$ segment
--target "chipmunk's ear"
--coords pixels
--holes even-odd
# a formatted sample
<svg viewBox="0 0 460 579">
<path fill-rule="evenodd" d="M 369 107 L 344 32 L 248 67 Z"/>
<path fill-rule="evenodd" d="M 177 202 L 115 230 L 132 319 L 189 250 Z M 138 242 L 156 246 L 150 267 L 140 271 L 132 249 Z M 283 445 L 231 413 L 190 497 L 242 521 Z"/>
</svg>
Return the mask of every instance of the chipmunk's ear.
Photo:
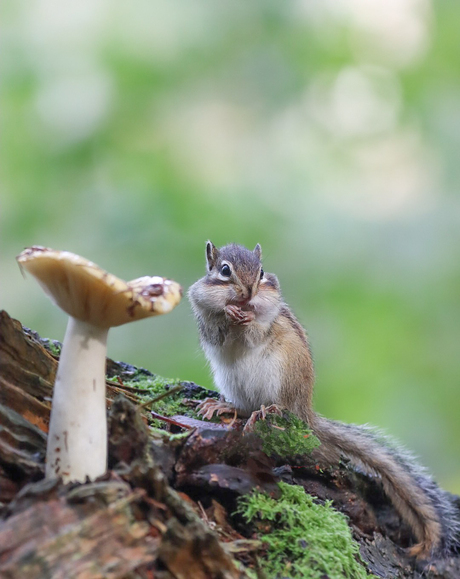
<svg viewBox="0 0 460 579">
<path fill-rule="evenodd" d="M 253 252 L 257 257 L 260 261 L 262 255 L 262 251 L 261 246 L 258 242 L 253 251 Z"/>
<path fill-rule="evenodd" d="M 206 246 L 206 255 L 207 267 L 208 271 L 211 271 L 215 265 L 218 257 L 218 250 L 211 241 L 207 241 Z"/>
</svg>

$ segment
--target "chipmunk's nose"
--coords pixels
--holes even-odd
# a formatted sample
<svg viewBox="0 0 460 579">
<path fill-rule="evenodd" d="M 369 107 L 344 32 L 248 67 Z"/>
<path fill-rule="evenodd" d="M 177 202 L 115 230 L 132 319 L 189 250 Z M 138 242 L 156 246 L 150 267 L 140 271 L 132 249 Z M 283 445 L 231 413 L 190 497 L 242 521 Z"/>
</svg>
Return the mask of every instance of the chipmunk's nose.
<svg viewBox="0 0 460 579">
<path fill-rule="evenodd" d="M 239 304 L 244 305 L 248 303 L 251 299 L 252 295 L 252 288 L 243 288 L 239 296 L 238 301 Z"/>
</svg>

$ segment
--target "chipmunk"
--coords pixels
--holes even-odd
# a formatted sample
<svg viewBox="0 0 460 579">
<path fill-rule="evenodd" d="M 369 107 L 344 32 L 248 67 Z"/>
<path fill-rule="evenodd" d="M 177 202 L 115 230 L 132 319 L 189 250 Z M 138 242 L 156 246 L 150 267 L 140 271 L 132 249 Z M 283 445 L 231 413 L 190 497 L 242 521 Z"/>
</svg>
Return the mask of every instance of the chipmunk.
<svg viewBox="0 0 460 579">
<path fill-rule="evenodd" d="M 422 560 L 446 554 L 459 546 L 460 517 L 450 495 L 438 487 L 422 467 L 418 465 L 405 451 L 396 449 L 392 443 L 387 446 L 379 433 L 366 426 L 349 425 L 322 417 L 313 410 L 314 371 L 311 352 L 305 331 L 282 298 L 277 276 L 263 271 L 261 260 L 261 248 L 258 243 L 252 252 L 242 246 L 231 244 L 218 249 L 208 240 L 206 247 L 207 274 L 190 287 L 188 295 L 199 326 L 202 347 L 211 367 L 215 383 L 221 394 L 221 400 L 207 399 L 198 407 L 205 418 L 211 418 L 214 413 L 235 412 L 244 417 L 250 416 L 248 423 L 252 424 L 264 412 L 286 409 L 306 421 L 322 444 L 315 451 L 315 460 L 323 464 L 334 465 L 343 457 L 361 470 L 380 478 L 384 490 L 401 516 L 410 526 L 417 541 L 410 549 L 410 554 Z"/>
</svg>

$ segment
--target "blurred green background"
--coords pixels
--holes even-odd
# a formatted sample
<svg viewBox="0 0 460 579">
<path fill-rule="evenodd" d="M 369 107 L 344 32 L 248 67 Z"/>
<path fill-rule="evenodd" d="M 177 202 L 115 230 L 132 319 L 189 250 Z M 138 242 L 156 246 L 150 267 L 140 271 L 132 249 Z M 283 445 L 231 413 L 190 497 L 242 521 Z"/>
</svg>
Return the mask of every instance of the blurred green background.
<svg viewBox="0 0 460 579">
<path fill-rule="evenodd" d="M 414 451 L 447 489 L 460 493 L 459 419 L 460 337 L 460 88 L 458 28 L 460 3 L 454 1 L 406 0 L 309 0 L 248 2 L 236 1 L 81 0 L 67 4 L 53 0 L 18 0 L 3 3 L 2 66 L 2 150 L 0 228 L 0 307 L 44 336 L 62 340 L 67 318 L 50 303 L 32 278 L 22 279 L 14 257 L 26 246 L 38 244 L 79 253 L 126 280 L 146 274 L 170 276 L 186 288 L 204 273 L 204 245 L 208 238 L 219 246 L 231 241 L 249 245 L 262 244 L 265 270 L 277 273 L 286 299 L 310 333 L 317 369 L 316 406 L 319 412 L 342 421 L 380 425 Z M 187 299 L 170 315 L 114 329 L 109 338 L 109 355 L 165 375 L 212 386 Z"/>
</svg>

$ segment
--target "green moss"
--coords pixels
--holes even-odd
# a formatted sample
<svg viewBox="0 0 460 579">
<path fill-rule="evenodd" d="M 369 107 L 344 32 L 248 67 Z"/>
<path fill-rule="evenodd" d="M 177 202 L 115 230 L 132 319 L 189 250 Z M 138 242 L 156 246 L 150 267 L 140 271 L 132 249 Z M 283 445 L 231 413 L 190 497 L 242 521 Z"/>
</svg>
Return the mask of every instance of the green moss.
<svg viewBox="0 0 460 579">
<path fill-rule="evenodd" d="M 345 516 L 332 508 L 330 502 L 319 504 L 299 486 L 290 485 L 281 482 L 279 485 L 281 496 L 275 499 L 264 493 L 256 492 L 238 499 L 237 513 L 241 514 L 246 521 L 254 524 L 267 548 L 266 557 L 261 562 L 262 569 L 270 579 L 286 578 L 319 579 L 326 577 L 330 579 L 364 579 L 372 576 L 367 573 L 360 558 L 358 545 L 353 539 Z"/>
<path fill-rule="evenodd" d="M 309 454 L 312 450 L 320 445 L 318 438 L 312 434 L 306 423 L 292 413 L 284 412 L 282 417 L 275 414 L 267 414 L 266 420 L 259 420 L 255 425 L 255 432 L 262 438 L 263 450 L 267 455 L 274 455 L 281 456 L 285 458 L 292 457 L 299 455 Z"/>
<path fill-rule="evenodd" d="M 58 345 L 52 341 L 50 341 L 48 345 L 49 349 L 49 350 L 55 357 L 59 357 L 61 352 L 61 346 L 60 344 Z"/>
<path fill-rule="evenodd" d="M 131 381 L 125 382 L 125 384 L 147 392 L 154 396 L 158 395 L 162 393 L 169 387 L 173 387 L 179 384 L 181 380 L 166 378 L 155 374 L 151 376 L 144 376 L 134 379 Z"/>
<path fill-rule="evenodd" d="M 156 428 L 155 426 L 150 426 L 149 430 L 153 438 L 157 440 L 164 441 L 170 444 L 176 442 L 181 442 L 190 436 L 191 431 L 187 430 L 183 432 L 177 433 L 172 433 L 164 430 L 160 428 Z"/>
<path fill-rule="evenodd" d="M 146 376 L 140 373 L 139 376 L 135 376 L 130 380 L 123 380 L 124 385 L 139 390 L 145 391 L 145 395 L 138 392 L 140 405 L 141 404 L 166 392 L 175 386 L 179 385 L 181 381 L 178 379 L 170 379 L 158 375 Z M 177 414 L 181 414 L 193 417 L 197 416 L 194 410 L 183 404 L 183 400 L 184 396 L 182 392 L 178 391 L 158 401 L 152 403 L 148 408 L 159 414 L 166 416 L 172 416 Z M 152 419 L 151 424 L 159 427 L 163 424 L 160 420 Z M 108 380 L 117 384 L 119 378 L 115 377 Z"/>
<path fill-rule="evenodd" d="M 62 347 L 62 343 L 59 342 L 55 340 L 53 340 L 46 338 L 41 338 L 40 341 L 42 345 L 50 354 L 56 358 L 59 358 L 61 353 Z"/>
</svg>

